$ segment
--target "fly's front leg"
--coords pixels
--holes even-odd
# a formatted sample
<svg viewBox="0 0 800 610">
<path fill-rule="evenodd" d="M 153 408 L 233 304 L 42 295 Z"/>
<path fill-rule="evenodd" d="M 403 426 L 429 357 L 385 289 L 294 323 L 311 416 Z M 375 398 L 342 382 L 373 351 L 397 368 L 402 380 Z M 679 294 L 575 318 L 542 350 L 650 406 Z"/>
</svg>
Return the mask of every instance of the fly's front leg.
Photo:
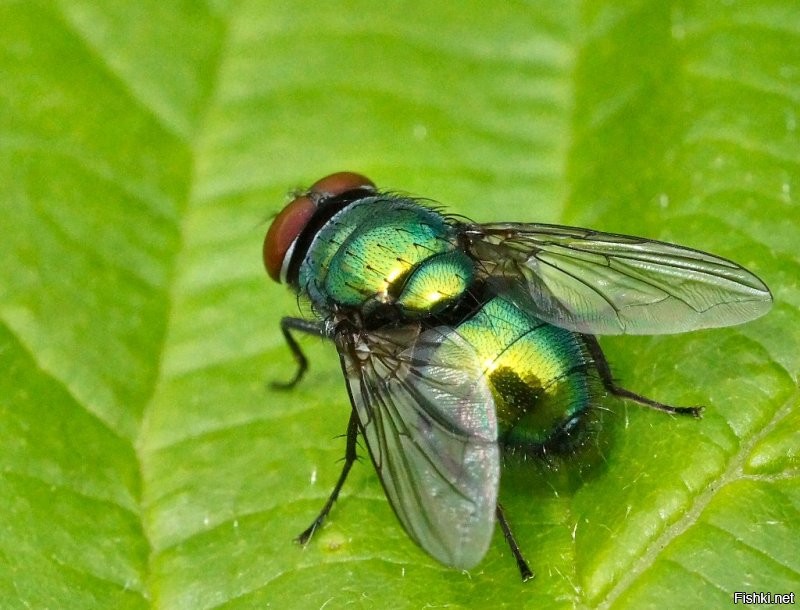
<svg viewBox="0 0 800 610">
<path fill-rule="evenodd" d="M 358 425 L 355 411 L 352 411 L 350 417 L 346 434 L 347 442 L 343 468 L 341 472 L 338 480 L 331 494 L 320 512 L 308 528 L 301 533 L 297 538 L 297 542 L 305 545 L 310 539 L 316 530 L 323 522 L 327 516 L 336 500 L 357 457 L 356 449 L 357 445 Z"/>
<path fill-rule="evenodd" d="M 324 323 L 317 321 L 311 321 L 300 318 L 285 317 L 280 320 L 281 331 L 288 345 L 297 364 L 297 370 L 293 378 L 287 382 L 278 382 L 272 381 L 271 386 L 277 389 L 291 389 L 301 380 L 308 368 L 308 362 L 298 343 L 292 334 L 292 330 L 324 338 L 328 336 L 326 332 Z"/>
<path fill-rule="evenodd" d="M 622 398 L 629 399 L 641 405 L 671 414 L 688 415 L 698 418 L 702 415 L 703 407 L 678 407 L 664 404 L 633 392 L 617 385 L 613 380 L 608 363 L 596 338 L 591 335 L 582 335 L 586 340 L 590 353 L 596 365 L 603 386 L 611 394 Z"/>
</svg>

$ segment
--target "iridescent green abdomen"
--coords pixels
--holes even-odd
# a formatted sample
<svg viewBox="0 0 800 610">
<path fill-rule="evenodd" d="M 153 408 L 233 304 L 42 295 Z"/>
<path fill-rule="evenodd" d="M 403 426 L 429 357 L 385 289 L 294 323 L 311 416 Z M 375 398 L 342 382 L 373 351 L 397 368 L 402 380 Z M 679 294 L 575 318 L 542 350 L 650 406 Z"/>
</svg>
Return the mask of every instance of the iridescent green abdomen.
<svg viewBox="0 0 800 610">
<path fill-rule="evenodd" d="M 475 348 L 483 365 L 496 405 L 500 441 L 510 445 L 542 445 L 551 439 L 555 431 L 562 428 L 588 408 L 591 394 L 587 372 L 594 365 L 580 335 L 545 323 L 516 305 L 512 297 L 494 296 L 467 320 L 457 327 L 458 332 Z"/>
<path fill-rule="evenodd" d="M 412 317 L 434 313 L 458 299 L 472 282 L 474 277 L 473 261 L 462 251 L 456 248 L 454 230 L 441 215 L 413 201 L 396 198 L 380 202 L 378 197 L 366 197 L 343 209 L 319 230 L 300 268 L 299 281 L 317 307 L 323 309 L 328 302 L 347 307 L 363 307 L 371 303 L 397 305 L 404 314 Z"/>
</svg>

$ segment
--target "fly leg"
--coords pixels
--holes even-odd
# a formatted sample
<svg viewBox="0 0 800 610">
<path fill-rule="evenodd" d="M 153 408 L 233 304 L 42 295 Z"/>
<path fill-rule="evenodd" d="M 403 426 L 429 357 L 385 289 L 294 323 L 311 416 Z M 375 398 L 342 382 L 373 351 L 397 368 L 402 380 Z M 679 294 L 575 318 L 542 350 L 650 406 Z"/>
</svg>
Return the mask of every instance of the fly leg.
<svg viewBox="0 0 800 610">
<path fill-rule="evenodd" d="M 323 323 L 315 321 L 311 321 L 300 318 L 285 317 L 280 320 L 281 331 L 290 349 L 298 367 L 294 376 L 289 382 L 278 382 L 272 381 L 271 386 L 277 389 L 291 389 L 301 380 L 308 368 L 308 362 L 298 343 L 292 334 L 292 330 L 324 338 L 328 337 Z"/>
<path fill-rule="evenodd" d="M 628 390 L 617 385 L 614 381 L 608 363 L 596 338 L 591 335 L 583 335 L 590 353 L 596 365 L 603 386 L 612 395 L 631 400 L 641 405 L 660 411 L 672 414 L 689 415 L 697 418 L 701 417 L 703 407 L 677 407 L 661 403 Z"/>
<path fill-rule="evenodd" d="M 284 317 L 280 323 L 281 330 L 287 343 L 298 366 L 297 370 L 293 378 L 288 382 L 273 382 L 271 386 L 281 389 L 291 389 L 301 380 L 308 368 L 308 361 L 291 331 L 296 331 L 324 338 L 330 338 L 325 326 L 322 322 L 311 321 L 300 318 Z M 347 441 L 343 467 L 338 480 L 331 494 L 320 512 L 308 528 L 297 537 L 297 542 L 305 545 L 327 516 L 338 496 L 357 457 L 356 449 L 357 443 L 358 427 L 356 413 L 352 411 L 350 417 L 346 434 Z"/>
<path fill-rule="evenodd" d="M 301 533 L 295 540 L 304 545 L 310 540 L 316 530 L 323 522 L 327 516 L 336 500 L 353 464 L 357 458 L 356 450 L 358 430 L 357 420 L 355 411 L 352 411 L 350 417 L 346 433 L 347 441 L 343 467 L 338 480 L 331 494 L 320 512 L 308 528 Z"/>
<path fill-rule="evenodd" d="M 496 506 L 496 517 L 501 528 L 506 541 L 515 559 L 523 582 L 532 579 L 534 575 L 522 554 L 518 544 L 515 539 L 508 523 L 506 519 L 502 505 L 498 502 Z"/>
</svg>

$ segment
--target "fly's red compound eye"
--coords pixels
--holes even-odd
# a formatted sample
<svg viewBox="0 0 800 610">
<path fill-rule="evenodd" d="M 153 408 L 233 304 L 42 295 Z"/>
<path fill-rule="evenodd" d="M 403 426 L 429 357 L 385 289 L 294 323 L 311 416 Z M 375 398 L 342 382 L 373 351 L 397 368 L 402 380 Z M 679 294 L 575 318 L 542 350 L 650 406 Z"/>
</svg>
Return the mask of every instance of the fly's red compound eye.
<svg viewBox="0 0 800 610">
<path fill-rule="evenodd" d="M 338 172 L 329 175 L 317 181 L 308 189 L 308 193 L 332 196 L 338 195 L 347 191 L 359 188 L 369 188 L 374 189 L 375 185 L 370 179 L 360 174 L 351 172 Z"/>
<path fill-rule="evenodd" d="M 263 257 L 264 265 L 270 277 L 277 282 L 281 281 L 281 270 L 287 253 L 297 237 L 316 211 L 316 205 L 309 196 L 304 195 L 294 199 L 276 216 L 267 233 L 263 245 Z"/>
<path fill-rule="evenodd" d="M 306 193 L 295 198 L 276 216 L 267 233 L 263 245 L 263 257 L 264 265 L 270 277 L 277 282 L 281 282 L 281 270 L 295 240 L 310 220 L 317 208 L 316 203 L 320 197 L 329 197 L 360 188 L 375 188 L 372 181 L 360 174 L 349 172 L 338 172 L 320 179 L 311 186 Z"/>
</svg>

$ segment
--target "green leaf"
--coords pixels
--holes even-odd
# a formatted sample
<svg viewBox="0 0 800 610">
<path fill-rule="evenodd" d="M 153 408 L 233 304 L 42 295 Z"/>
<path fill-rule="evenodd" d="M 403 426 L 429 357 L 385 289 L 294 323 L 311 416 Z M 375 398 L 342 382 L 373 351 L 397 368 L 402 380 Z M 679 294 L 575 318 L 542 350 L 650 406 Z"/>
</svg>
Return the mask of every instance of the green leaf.
<svg viewBox="0 0 800 610">
<path fill-rule="evenodd" d="M 0 596 L 3 608 L 487 607 L 575 608 L 716 607 L 731 604 L 734 591 L 800 592 L 800 357 L 798 185 L 800 181 L 800 15 L 793 0 L 730 2 L 396 3 L 120 2 L 8 0 L 0 5 L 0 216 L 5 232 L 0 244 Z M 289 190 L 343 168 L 364 172 L 380 185 L 426 196 L 474 219 L 560 222 L 675 241 L 734 259 L 761 275 L 775 293 L 771 314 L 741 327 L 666 337 L 622 337 L 601 341 L 624 386 L 672 404 L 706 404 L 702 421 L 669 417 L 617 401 L 598 414 L 597 449 L 550 467 L 534 463 L 508 467 L 501 492 L 508 517 L 537 578 L 523 585 L 499 531 L 484 561 L 468 575 L 437 564 L 404 535 L 367 460 L 356 467 L 328 521 L 305 549 L 291 541 L 316 515 L 338 475 L 349 406 L 334 348 L 317 340 L 303 341 L 313 368 L 294 392 L 271 391 L 266 383 L 294 373 L 277 321 L 296 312 L 295 298 L 266 278 L 259 259 L 263 234 Z"/>
</svg>

